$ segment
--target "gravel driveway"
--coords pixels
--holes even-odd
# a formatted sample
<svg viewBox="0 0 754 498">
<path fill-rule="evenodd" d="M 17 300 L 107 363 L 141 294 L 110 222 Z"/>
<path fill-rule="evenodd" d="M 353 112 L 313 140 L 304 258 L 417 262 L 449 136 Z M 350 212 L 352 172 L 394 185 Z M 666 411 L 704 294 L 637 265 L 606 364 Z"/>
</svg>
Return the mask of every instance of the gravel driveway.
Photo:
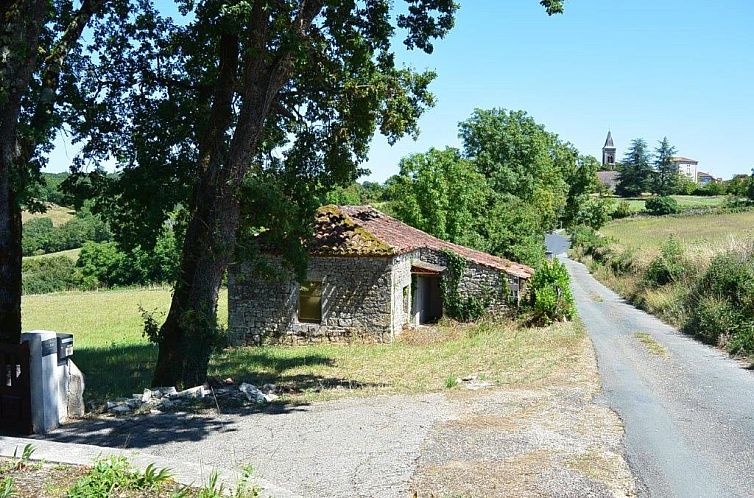
<svg viewBox="0 0 754 498">
<path fill-rule="evenodd" d="M 572 277 L 572 286 L 578 309 L 596 350 L 604 393 L 601 399 L 620 415 L 625 425 L 626 450 L 630 465 L 639 479 L 639 494 L 651 496 L 707 497 L 750 496 L 754 495 L 754 374 L 718 350 L 695 341 L 650 315 L 635 308 L 593 278 L 584 266 L 561 255 Z M 636 333 L 643 333 L 655 350 L 654 355 Z"/>
</svg>

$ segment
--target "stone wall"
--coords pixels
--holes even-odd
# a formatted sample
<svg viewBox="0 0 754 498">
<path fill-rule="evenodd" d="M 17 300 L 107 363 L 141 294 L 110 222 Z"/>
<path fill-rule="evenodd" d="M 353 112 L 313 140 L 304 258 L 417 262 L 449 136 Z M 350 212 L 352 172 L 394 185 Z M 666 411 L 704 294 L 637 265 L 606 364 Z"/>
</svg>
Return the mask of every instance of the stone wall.
<svg viewBox="0 0 754 498">
<path fill-rule="evenodd" d="M 420 255 L 419 251 L 398 255 L 393 259 L 392 278 L 392 301 L 393 305 L 392 322 L 393 331 L 397 335 L 405 327 L 410 325 L 413 297 L 411 266 L 413 260 L 419 259 Z M 404 288 L 408 293 L 404 297 Z M 403 306 L 407 303 L 407 309 Z"/>
<path fill-rule="evenodd" d="M 306 280 L 322 282 L 322 323 L 303 323 L 298 320 L 298 303 L 299 285 L 291 273 L 283 268 L 279 258 L 269 258 L 267 267 L 274 271 L 260 272 L 248 263 L 232 265 L 228 276 L 229 298 L 229 336 L 232 344 L 299 344 L 358 339 L 389 343 L 392 339 L 399 319 L 394 312 L 395 302 L 392 298 L 400 284 L 393 285 L 393 275 L 403 275 L 405 262 L 401 260 L 401 269 L 394 270 L 394 257 L 312 257 Z"/>
<path fill-rule="evenodd" d="M 462 297 L 471 296 L 481 296 L 487 293 L 492 299 L 491 307 L 493 311 L 500 311 L 510 304 L 508 291 L 509 285 L 518 281 L 517 277 L 510 276 L 505 272 L 467 260 L 466 268 L 460 280 L 458 290 Z M 421 252 L 421 260 L 448 267 L 447 257 L 440 251 L 423 248 Z"/>
</svg>

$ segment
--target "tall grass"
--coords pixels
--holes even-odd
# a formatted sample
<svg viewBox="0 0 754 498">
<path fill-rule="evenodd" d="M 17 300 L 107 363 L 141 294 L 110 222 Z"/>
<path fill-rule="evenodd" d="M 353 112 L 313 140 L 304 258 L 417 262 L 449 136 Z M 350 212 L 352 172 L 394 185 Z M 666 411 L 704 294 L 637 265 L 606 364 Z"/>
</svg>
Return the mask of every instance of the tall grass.
<svg viewBox="0 0 754 498">
<path fill-rule="evenodd" d="M 620 238 L 620 232 L 609 239 L 585 228 L 575 230 L 572 239 L 574 244 L 573 255 L 589 266 L 599 279 L 638 306 L 704 341 L 723 347 L 733 354 L 754 355 L 754 242 L 745 236 L 749 227 L 742 225 L 736 233 L 718 233 L 719 240 L 712 242 L 702 237 L 714 231 L 708 229 L 694 238 L 689 234 L 683 242 L 671 235 L 656 247 L 635 248 L 625 240 L 635 238 L 653 239 L 650 233 L 632 232 L 630 237 Z M 660 219 L 668 229 L 674 228 L 682 233 L 685 227 L 713 222 L 707 216 L 698 219 L 670 218 Z M 651 226 L 658 226 L 654 219 Z M 634 227 L 643 226 L 635 223 Z"/>
</svg>

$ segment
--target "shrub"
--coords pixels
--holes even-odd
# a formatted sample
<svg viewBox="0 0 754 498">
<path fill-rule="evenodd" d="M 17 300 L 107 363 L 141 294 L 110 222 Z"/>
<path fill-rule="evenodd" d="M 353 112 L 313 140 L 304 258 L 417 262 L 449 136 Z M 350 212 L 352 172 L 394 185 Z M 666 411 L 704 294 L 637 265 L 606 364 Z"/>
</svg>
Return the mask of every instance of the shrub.
<svg viewBox="0 0 754 498">
<path fill-rule="evenodd" d="M 52 256 L 43 258 L 25 259 L 22 265 L 22 285 L 24 294 L 37 294 L 63 291 L 78 288 L 82 281 L 82 276 L 75 266 L 73 260 L 64 256 Z"/>
<path fill-rule="evenodd" d="M 676 200 L 668 196 L 663 196 L 661 197 L 654 197 L 646 201 L 645 207 L 648 212 L 653 215 L 665 215 L 677 213 L 679 210 Z"/>
<path fill-rule="evenodd" d="M 692 311 L 690 320 L 684 327 L 685 332 L 698 336 L 706 342 L 717 345 L 727 342 L 728 338 L 739 333 L 745 324 L 741 313 L 733 307 L 729 300 L 715 296 L 704 296 L 697 302 Z"/>
<path fill-rule="evenodd" d="M 22 252 L 24 256 L 28 256 L 37 254 L 44 253 L 44 249 L 52 236 L 54 229 L 52 219 L 45 217 L 40 218 L 35 218 L 28 221 L 23 225 L 22 247 Z"/>
<path fill-rule="evenodd" d="M 607 198 L 589 198 L 581 205 L 574 218 L 574 224 L 579 225 L 584 225 L 594 229 L 598 229 L 605 225 L 610 220 L 611 214 L 614 210 L 614 200 Z"/>
<path fill-rule="evenodd" d="M 679 281 L 688 273 L 688 267 L 689 263 L 686 261 L 683 249 L 677 239 L 671 237 L 662 245 L 660 255 L 655 258 L 650 264 L 645 274 L 645 280 L 648 284 L 660 286 Z"/>
<path fill-rule="evenodd" d="M 99 218 L 88 213 L 78 215 L 73 219 L 58 227 L 54 227 L 50 218 L 37 218 L 30 220 L 24 224 L 22 241 L 23 253 L 26 256 L 38 254 L 52 253 L 81 247 L 87 241 L 101 242 L 111 240 L 112 236 L 106 224 Z"/>
<path fill-rule="evenodd" d="M 534 274 L 531 283 L 531 292 L 534 317 L 534 322 L 542 325 L 546 325 L 559 320 L 571 319 L 575 314 L 575 307 L 573 297 L 569 286 L 570 280 L 566 267 L 556 259 L 543 264 Z"/>
<path fill-rule="evenodd" d="M 619 219 L 626 218 L 632 215 L 632 211 L 629 202 L 623 200 L 617 203 L 615 210 L 611 214 L 612 219 Z"/>
<path fill-rule="evenodd" d="M 710 342 L 726 346 L 728 351 L 735 354 L 741 353 L 748 354 L 754 353 L 754 317 L 751 312 L 754 308 L 754 253 L 749 249 L 745 251 L 730 251 L 716 256 L 698 279 L 689 297 L 687 306 L 691 311 L 691 318 L 683 329 Z"/>
</svg>

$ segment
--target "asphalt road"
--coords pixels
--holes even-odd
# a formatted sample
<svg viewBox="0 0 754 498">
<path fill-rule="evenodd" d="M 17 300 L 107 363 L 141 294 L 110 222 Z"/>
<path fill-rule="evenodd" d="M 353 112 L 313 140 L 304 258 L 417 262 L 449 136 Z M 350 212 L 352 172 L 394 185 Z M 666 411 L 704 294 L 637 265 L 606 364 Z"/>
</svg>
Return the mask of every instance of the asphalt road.
<svg viewBox="0 0 754 498">
<path fill-rule="evenodd" d="M 625 443 L 628 461 L 638 480 L 640 494 L 644 496 L 714 497 L 737 496 L 754 496 L 754 373 L 714 348 L 695 341 L 650 315 L 635 308 L 593 278 L 582 264 L 573 261 L 560 254 L 572 277 L 572 287 L 578 310 L 595 347 L 603 389 L 601 401 L 618 413 L 625 425 Z M 647 333 L 667 351 L 666 355 L 653 354 L 635 337 L 637 332 Z M 548 236 L 548 247 L 556 254 L 562 253 L 567 245 L 561 236 Z"/>
</svg>

